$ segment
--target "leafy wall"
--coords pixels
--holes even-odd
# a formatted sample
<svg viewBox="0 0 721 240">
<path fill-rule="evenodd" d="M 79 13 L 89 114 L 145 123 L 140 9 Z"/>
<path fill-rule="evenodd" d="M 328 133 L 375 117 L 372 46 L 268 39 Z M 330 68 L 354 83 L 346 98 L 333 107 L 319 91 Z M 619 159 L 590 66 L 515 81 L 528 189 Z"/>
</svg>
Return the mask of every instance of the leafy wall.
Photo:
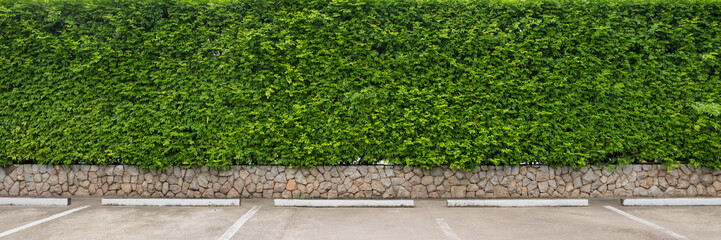
<svg viewBox="0 0 721 240">
<path fill-rule="evenodd" d="M 721 1 L 702 1 L 515 1 L 331 0 L 131 1 L 125 0 L 59 1 L 2 0 L 0 6 L 0 164 L 33 162 L 43 164 L 132 164 L 150 168 L 184 164 L 223 167 L 238 164 L 257 164 L 299 166 L 387 163 L 429 167 L 443 165 L 467 169 L 482 164 L 512 165 L 535 162 L 556 166 L 610 165 L 649 162 L 673 166 L 682 161 L 713 167 L 721 167 L 721 55 Z"/>
</svg>

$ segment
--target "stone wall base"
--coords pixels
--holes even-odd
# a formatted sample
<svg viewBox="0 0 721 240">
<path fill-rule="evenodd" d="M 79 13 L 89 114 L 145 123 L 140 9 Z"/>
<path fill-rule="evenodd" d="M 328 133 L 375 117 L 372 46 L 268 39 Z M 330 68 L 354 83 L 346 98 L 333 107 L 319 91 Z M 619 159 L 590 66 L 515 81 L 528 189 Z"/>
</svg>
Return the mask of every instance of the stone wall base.
<svg viewBox="0 0 721 240">
<path fill-rule="evenodd" d="M 576 170 L 569 167 L 552 168 L 540 165 L 524 166 L 483 166 L 469 172 L 441 167 L 430 169 L 396 166 L 322 166 L 311 168 L 289 168 L 281 166 L 234 166 L 229 170 L 212 169 L 207 167 L 170 167 L 165 170 L 150 170 L 128 165 L 99 166 L 93 165 L 53 166 L 24 164 L 0 167 L 0 196 L 45 197 L 100 196 L 125 197 L 208 198 L 328 198 L 355 199 L 382 198 L 424 199 L 429 198 L 563 198 L 602 197 L 696 197 L 721 195 L 721 170 L 683 165 L 669 172 L 661 165 L 632 165 L 609 170 L 596 167 L 586 167 Z"/>
</svg>

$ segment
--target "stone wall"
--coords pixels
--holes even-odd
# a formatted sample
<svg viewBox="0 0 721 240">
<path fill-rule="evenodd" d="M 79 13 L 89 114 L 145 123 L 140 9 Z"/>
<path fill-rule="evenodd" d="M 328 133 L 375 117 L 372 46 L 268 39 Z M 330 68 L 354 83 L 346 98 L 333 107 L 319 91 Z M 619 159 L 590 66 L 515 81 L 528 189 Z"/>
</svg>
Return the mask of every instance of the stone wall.
<svg viewBox="0 0 721 240">
<path fill-rule="evenodd" d="M 280 166 L 234 166 L 229 170 L 221 170 L 204 167 L 172 167 L 166 170 L 149 170 L 127 165 L 105 166 L 76 165 L 71 167 L 39 165 L 14 165 L 0 168 L 0 196 L 39 196 L 43 197 L 70 196 L 158 197 L 195 198 L 423 198 L 567 198 L 590 197 L 663 197 L 721 196 L 721 170 L 683 166 L 668 172 L 661 165 L 635 165 L 617 168 L 612 171 L 595 167 L 585 167 L 576 171 L 568 167 L 550 168 L 546 166 L 526 166 L 504 167 L 483 166 L 470 172 L 439 167 L 430 170 L 419 168 L 395 166 L 324 166 L 312 168 L 288 168 Z"/>
</svg>

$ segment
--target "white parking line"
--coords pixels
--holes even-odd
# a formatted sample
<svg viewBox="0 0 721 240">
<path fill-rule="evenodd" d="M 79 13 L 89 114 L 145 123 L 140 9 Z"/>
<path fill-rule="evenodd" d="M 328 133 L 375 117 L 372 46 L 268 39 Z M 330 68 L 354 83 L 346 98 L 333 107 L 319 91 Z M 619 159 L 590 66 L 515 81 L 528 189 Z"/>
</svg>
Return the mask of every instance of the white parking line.
<svg viewBox="0 0 721 240">
<path fill-rule="evenodd" d="M 62 217 L 89 207 L 89 206 L 90 205 L 76 208 L 60 213 L 51 216 L 43 219 L 32 222 L 16 228 L 0 233 L 0 238 L 4 237 L 9 235 L 29 228 L 43 223 L 49 221 Z"/>
<path fill-rule="evenodd" d="M 255 206 L 245 214 L 234 223 L 219 239 L 220 240 L 227 240 L 231 238 L 244 224 L 246 222 L 261 208 L 259 206 Z"/>
<path fill-rule="evenodd" d="M 440 218 L 436 218 L 436 220 L 441 229 L 449 239 L 454 240 L 460 240 L 459 236 L 454 232 L 444 219 Z"/>
<path fill-rule="evenodd" d="M 653 223 L 627 213 L 611 206 L 606 206 L 604 207 L 608 209 L 635 221 L 651 227 L 658 230 L 663 232 L 675 238 L 676 239 L 680 239 L 689 240 L 685 236 L 681 235 L 670 230 L 662 227 Z"/>
</svg>

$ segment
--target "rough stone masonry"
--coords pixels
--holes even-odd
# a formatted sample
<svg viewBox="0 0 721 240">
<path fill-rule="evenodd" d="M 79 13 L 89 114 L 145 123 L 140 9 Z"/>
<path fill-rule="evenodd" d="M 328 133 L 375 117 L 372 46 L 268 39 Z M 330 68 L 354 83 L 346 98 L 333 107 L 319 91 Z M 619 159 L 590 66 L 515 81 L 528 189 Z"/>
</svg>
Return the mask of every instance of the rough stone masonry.
<svg viewBox="0 0 721 240">
<path fill-rule="evenodd" d="M 721 170 L 683 165 L 668 172 L 665 167 L 658 165 L 633 165 L 611 169 L 595 167 L 586 167 L 575 170 L 570 167 L 553 168 L 540 165 L 518 166 L 483 166 L 471 171 L 467 171 L 438 167 L 431 169 L 396 166 L 322 166 L 311 168 L 289 168 L 281 166 L 234 166 L 227 170 L 212 169 L 207 167 L 170 167 L 164 170 L 151 170 L 125 165 L 98 166 L 92 165 L 55 166 L 41 165 L 13 165 L 0 168 L 0 196 L 58 197 L 83 196 L 203 198 L 411 198 L 417 199 L 430 198 L 569 198 L 592 197 L 672 197 L 721 196 Z"/>
</svg>

